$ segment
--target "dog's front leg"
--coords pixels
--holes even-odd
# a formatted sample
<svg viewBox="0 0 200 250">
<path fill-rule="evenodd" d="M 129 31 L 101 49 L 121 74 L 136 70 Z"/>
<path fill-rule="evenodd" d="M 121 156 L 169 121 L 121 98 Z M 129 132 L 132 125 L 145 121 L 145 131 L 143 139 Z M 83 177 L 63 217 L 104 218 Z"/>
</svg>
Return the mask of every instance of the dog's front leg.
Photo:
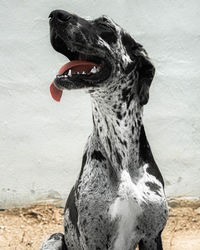
<svg viewBox="0 0 200 250">
<path fill-rule="evenodd" d="M 60 233 L 56 233 L 52 235 L 48 238 L 47 239 L 43 244 L 40 250 L 68 250 L 68 249 L 65 244 L 64 239 L 64 235 Z"/>
</svg>

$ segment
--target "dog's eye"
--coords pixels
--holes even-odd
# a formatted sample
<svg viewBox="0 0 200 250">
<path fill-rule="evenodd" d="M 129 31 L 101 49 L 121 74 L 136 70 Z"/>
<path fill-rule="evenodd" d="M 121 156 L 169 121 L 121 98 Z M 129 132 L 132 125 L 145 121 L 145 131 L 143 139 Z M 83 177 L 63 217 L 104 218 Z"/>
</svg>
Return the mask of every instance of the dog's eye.
<svg viewBox="0 0 200 250">
<path fill-rule="evenodd" d="M 103 40 L 110 44 L 112 43 L 116 43 L 117 39 L 117 37 L 115 33 L 111 31 L 104 31 L 106 32 L 101 32 L 100 35 Z"/>
<path fill-rule="evenodd" d="M 110 44 L 112 43 L 116 43 L 117 39 L 117 36 L 115 30 L 111 27 L 110 27 L 107 25 L 103 23 L 99 23 L 98 26 L 99 34 L 101 38 L 105 41 Z"/>
</svg>

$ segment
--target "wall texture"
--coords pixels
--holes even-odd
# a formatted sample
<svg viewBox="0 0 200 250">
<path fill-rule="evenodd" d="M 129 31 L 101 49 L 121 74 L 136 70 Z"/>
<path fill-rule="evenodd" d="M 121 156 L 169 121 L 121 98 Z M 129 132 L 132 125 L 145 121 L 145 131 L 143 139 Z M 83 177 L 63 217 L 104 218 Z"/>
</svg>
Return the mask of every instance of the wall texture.
<svg viewBox="0 0 200 250">
<path fill-rule="evenodd" d="M 1 0 L 0 5 L 0 64 L 1 68 L 0 81 L 0 194 L 0 207 L 17 206 L 43 200 L 65 199 L 79 172 L 84 145 L 92 127 L 90 101 L 89 95 L 81 91 L 66 91 L 60 104 L 53 101 L 49 94 L 49 86 L 60 66 L 66 62 L 65 57 L 55 52 L 51 47 L 49 39 L 48 15 L 52 9 L 64 9 L 82 16 L 98 17 L 102 14 L 107 14 L 132 34 L 134 38 L 146 48 L 157 70 L 156 75 L 150 91 L 150 100 L 144 111 L 144 121 L 148 137 L 155 157 L 165 179 L 167 196 L 200 196 L 200 149 L 200 86 L 199 82 L 200 76 L 200 1 L 196 0 L 167 0 L 163 1 L 147 0 L 100 0 L 74 0 L 70 1 L 64 0 L 53 1 Z"/>
</svg>

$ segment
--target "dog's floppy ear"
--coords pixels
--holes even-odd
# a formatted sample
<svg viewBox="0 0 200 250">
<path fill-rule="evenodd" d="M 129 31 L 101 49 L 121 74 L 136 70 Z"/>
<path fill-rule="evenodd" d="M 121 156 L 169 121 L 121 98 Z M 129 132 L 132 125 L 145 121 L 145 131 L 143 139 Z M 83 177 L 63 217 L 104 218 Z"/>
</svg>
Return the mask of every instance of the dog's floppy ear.
<svg viewBox="0 0 200 250">
<path fill-rule="evenodd" d="M 138 74 L 139 72 L 138 80 L 138 84 L 137 89 L 140 102 L 141 105 L 143 105 L 147 104 L 149 97 L 149 89 L 155 73 L 155 69 L 148 57 L 146 52 L 142 49 L 139 53 L 137 57 L 138 61 Z"/>
<path fill-rule="evenodd" d="M 125 72 L 129 73 L 133 69 L 138 71 L 138 83 L 137 90 L 140 102 L 141 105 L 145 105 L 148 101 L 149 97 L 149 89 L 155 73 L 155 69 L 150 60 L 148 57 L 147 53 L 140 44 L 135 41 L 129 34 L 123 32 L 122 37 L 122 43 L 126 50 L 129 56 L 132 61 L 128 66 Z M 135 67 L 136 64 L 136 69 Z"/>
</svg>

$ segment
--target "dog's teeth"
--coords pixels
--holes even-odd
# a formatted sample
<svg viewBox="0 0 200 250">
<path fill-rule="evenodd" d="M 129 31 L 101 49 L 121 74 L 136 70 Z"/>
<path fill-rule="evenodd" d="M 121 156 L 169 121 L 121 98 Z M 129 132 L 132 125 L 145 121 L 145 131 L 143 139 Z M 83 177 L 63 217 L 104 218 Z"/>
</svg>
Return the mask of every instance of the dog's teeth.
<svg viewBox="0 0 200 250">
<path fill-rule="evenodd" d="M 68 72 L 68 76 L 72 76 L 72 73 L 70 69 Z"/>
<path fill-rule="evenodd" d="M 80 74 L 78 71 L 77 74 Z"/>
<path fill-rule="evenodd" d="M 86 74 L 85 70 L 84 72 L 83 70 L 82 74 Z"/>
<path fill-rule="evenodd" d="M 94 66 L 91 70 L 90 72 L 92 73 L 96 73 L 97 72 L 97 68 Z"/>
</svg>

